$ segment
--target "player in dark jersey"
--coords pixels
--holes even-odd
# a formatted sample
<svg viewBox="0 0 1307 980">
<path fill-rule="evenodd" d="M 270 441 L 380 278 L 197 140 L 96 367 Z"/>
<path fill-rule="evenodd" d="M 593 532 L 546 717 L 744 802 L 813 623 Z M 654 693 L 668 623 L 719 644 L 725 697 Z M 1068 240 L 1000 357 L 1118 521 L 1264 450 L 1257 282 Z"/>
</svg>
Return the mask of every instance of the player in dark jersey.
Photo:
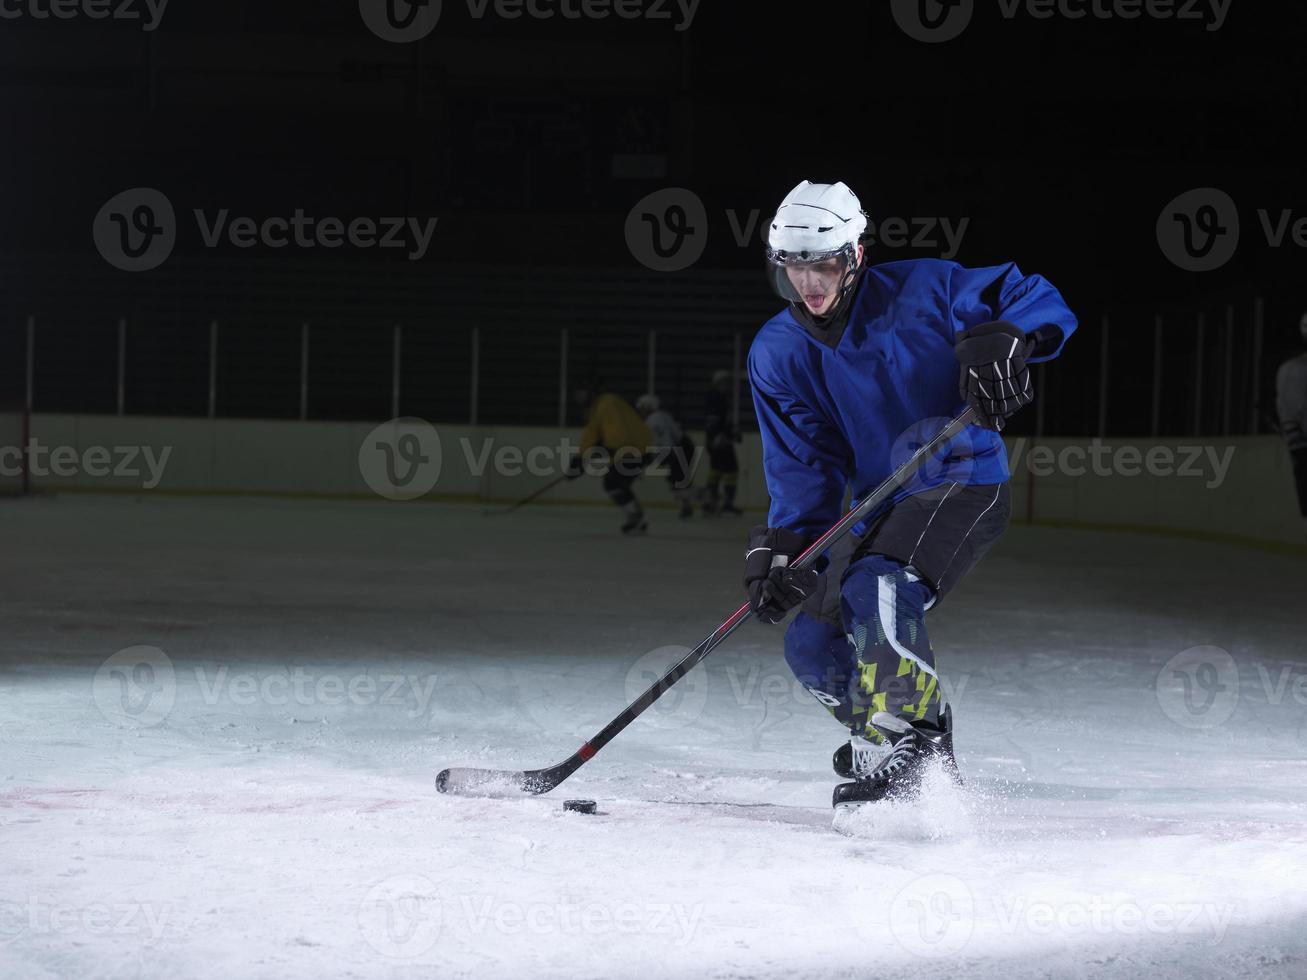
<svg viewBox="0 0 1307 980">
<path fill-rule="evenodd" d="M 735 446 L 740 437 L 732 423 L 732 373 L 726 370 L 718 370 L 713 375 L 711 388 L 706 398 L 705 423 L 705 442 L 709 458 L 709 471 L 701 508 L 705 514 L 739 515 L 743 513 L 735 506 L 739 469 Z"/>
</svg>

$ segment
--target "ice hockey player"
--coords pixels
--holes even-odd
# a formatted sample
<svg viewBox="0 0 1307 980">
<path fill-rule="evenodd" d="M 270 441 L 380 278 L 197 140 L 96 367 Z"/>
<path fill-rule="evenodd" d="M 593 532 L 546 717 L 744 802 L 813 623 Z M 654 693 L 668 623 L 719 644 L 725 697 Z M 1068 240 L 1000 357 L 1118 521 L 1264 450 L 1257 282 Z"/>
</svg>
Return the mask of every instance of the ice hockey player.
<svg viewBox="0 0 1307 980">
<path fill-rule="evenodd" d="M 1282 363 L 1277 373 L 1276 399 L 1281 433 L 1290 453 L 1301 515 L 1307 522 L 1307 353 L 1300 354 Z M 1307 344 L 1307 314 L 1303 314 L 1299 326 L 1303 341 Z"/>
<path fill-rule="evenodd" d="M 748 367 L 760 428 L 771 508 L 767 525 L 753 528 L 747 549 L 745 583 L 753 608 L 764 622 L 780 623 L 794 606 L 803 606 L 785 635 L 785 659 L 798 678 L 852 735 L 835 753 L 835 772 L 848 780 L 834 790 L 835 807 L 915 795 L 932 760 L 954 775 L 952 711 L 944 698 L 924 618 L 985 555 L 1006 529 L 1010 511 L 1007 456 L 999 434 L 1007 418 L 1034 398 L 1027 364 L 1056 357 L 1078 322 L 1057 290 L 1038 275 L 1024 276 L 1014 264 L 972 269 L 939 259 L 906 260 L 868 266 L 862 240 L 867 218 L 848 186 L 803 182 L 785 197 L 769 228 L 767 254 L 773 286 L 789 306 L 765 324 L 751 346 Z M 832 548 L 818 569 L 791 570 L 788 564 L 840 516 L 847 486 L 857 500 L 881 483 L 909 454 L 891 447 L 919 445 L 970 404 L 982 420 L 957 438 L 941 462 L 924 468 L 922 479 L 897 495 L 842 548 Z"/>
<path fill-rule="evenodd" d="M 575 401 L 584 413 L 584 427 L 579 438 L 579 448 L 567 464 L 566 475 L 574 480 L 601 460 L 604 468 L 603 485 L 609 497 L 624 512 L 626 519 L 621 528 L 623 535 L 644 534 L 648 528 L 643 511 L 632 489 L 633 483 L 642 473 L 649 460 L 648 452 L 654 440 L 648 427 L 628 402 L 612 392 L 607 392 L 600 378 L 586 378 L 575 388 Z"/>
<path fill-rule="evenodd" d="M 667 477 L 674 499 L 679 505 L 679 516 L 683 519 L 692 517 L 694 512 L 692 501 L 692 469 L 695 452 L 694 444 L 671 414 L 661 407 L 659 398 L 650 392 L 640 396 L 636 402 L 636 410 L 652 433 L 654 458 L 661 460 L 667 469 Z"/>
<path fill-rule="evenodd" d="M 742 513 L 735 505 L 739 467 L 734 445 L 740 438 L 732 425 L 732 373 L 726 370 L 717 370 L 712 377 L 712 386 L 707 396 L 705 416 L 705 441 L 709 456 L 709 471 L 702 507 L 706 515 L 717 514 L 738 515 Z"/>
</svg>

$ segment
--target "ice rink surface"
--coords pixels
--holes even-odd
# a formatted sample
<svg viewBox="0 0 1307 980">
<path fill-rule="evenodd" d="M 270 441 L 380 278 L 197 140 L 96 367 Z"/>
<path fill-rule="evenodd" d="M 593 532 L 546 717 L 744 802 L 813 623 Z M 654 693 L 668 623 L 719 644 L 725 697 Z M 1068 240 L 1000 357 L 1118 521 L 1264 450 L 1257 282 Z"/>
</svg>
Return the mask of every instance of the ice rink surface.
<svg viewBox="0 0 1307 980">
<path fill-rule="evenodd" d="M 563 759 L 737 605 L 746 519 L 683 522 L 657 511 L 649 538 L 622 540 L 609 509 L 541 507 L 488 519 L 474 506 L 250 500 L 150 500 L 66 496 L 0 504 L 0 977 L 568 977 L 1307 977 L 1307 656 L 1304 652 L 1303 559 L 1165 537 L 1018 527 L 929 621 L 955 714 L 965 791 L 942 786 L 923 803 L 878 811 L 843 834 L 832 831 L 830 756 L 844 731 L 788 675 L 778 630 L 750 624 L 567 783 L 546 797 L 510 801 L 438 797 L 432 779 L 442 766 L 540 767 Z M 563 799 L 597 799 L 598 816 L 562 813 Z"/>
</svg>

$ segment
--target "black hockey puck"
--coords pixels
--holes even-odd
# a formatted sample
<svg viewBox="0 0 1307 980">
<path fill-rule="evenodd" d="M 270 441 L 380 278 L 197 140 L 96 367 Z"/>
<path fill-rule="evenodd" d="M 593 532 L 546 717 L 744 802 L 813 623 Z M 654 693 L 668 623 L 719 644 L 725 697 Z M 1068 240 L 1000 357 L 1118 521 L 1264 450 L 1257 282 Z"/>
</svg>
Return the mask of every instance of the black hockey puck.
<svg viewBox="0 0 1307 980">
<path fill-rule="evenodd" d="M 587 814 L 595 814 L 597 810 L 596 802 L 592 800 L 566 800 L 563 805 L 565 811 Z"/>
</svg>

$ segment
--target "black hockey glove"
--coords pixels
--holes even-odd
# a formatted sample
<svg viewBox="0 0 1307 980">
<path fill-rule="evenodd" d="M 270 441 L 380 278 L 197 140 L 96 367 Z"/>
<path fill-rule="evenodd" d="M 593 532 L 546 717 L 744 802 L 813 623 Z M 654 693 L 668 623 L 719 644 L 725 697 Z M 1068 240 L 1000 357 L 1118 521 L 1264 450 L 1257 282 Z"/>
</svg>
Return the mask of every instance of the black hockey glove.
<svg viewBox="0 0 1307 980">
<path fill-rule="evenodd" d="M 818 573 L 811 569 L 793 569 L 788 566 L 809 544 L 803 536 L 782 528 L 755 526 L 751 531 L 746 559 L 744 582 L 753 610 L 764 623 L 775 624 L 781 622 L 792 608 L 804 602 L 815 590 L 819 582 Z"/>
<path fill-rule="evenodd" d="M 960 395 L 976 411 L 980 425 L 1001 432 L 1007 419 L 1022 407 L 1033 401 L 1033 389 L 1026 361 L 1033 344 L 1017 326 L 1004 322 L 990 322 L 959 334 L 955 349 L 956 356 L 961 365 Z"/>
</svg>

